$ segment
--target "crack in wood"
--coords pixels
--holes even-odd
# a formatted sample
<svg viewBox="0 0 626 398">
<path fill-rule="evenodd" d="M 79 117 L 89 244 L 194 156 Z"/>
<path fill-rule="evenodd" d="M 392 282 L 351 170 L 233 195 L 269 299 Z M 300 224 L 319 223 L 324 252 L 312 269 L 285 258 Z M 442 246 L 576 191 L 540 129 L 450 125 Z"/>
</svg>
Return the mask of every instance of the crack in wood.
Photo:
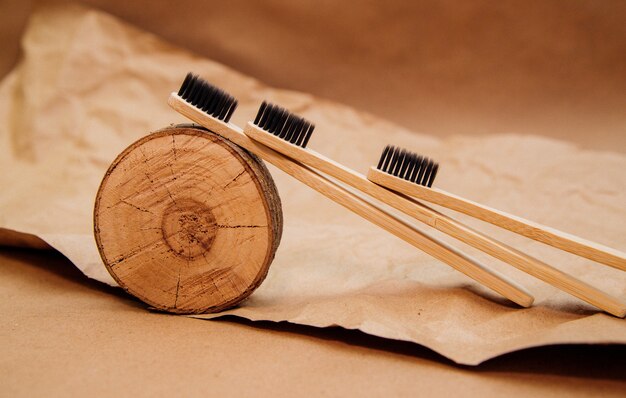
<svg viewBox="0 0 626 398">
<path fill-rule="evenodd" d="M 241 228 L 264 228 L 268 226 L 264 225 L 228 225 L 216 224 L 216 227 L 219 228 L 229 229 L 230 228 L 234 229 Z"/>
<path fill-rule="evenodd" d="M 116 266 L 136 256 L 141 254 L 145 251 L 147 251 L 153 248 L 157 248 L 165 243 L 161 240 L 157 240 L 149 243 L 146 245 L 138 247 L 110 262 L 110 267 Z"/>
<path fill-rule="evenodd" d="M 175 161 L 176 159 L 177 161 L 177 152 L 176 147 L 175 136 L 176 135 L 172 134 L 172 149 Z"/>
<path fill-rule="evenodd" d="M 282 219 L 273 215 L 280 203 L 271 185 L 272 181 L 265 168 L 253 158 L 216 136 L 210 143 L 202 136 L 192 132 L 184 135 L 169 136 L 164 132 L 151 135 L 129 149 L 107 176 L 115 185 L 101 185 L 108 189 L 98 193 L 111 199 L 100 203 L 99 214 L 93 231 L 102 238 L 96 242 L 108 269 L 125 289 L 157 308 L 179 313 L 214 311 L 232 306 L 248 296 L 264 279 L 282 226 L 274 225 Z M 220 235 L 221 242 L 229 241 L 233 244 L 212 246 L 211 237 Z M 100 229 L 102 222 L 110 232 L 102 234 Z M 219 145 L 228 151 L 216 150 L 213 145 Z M 215 217 L 207 217 L 215 207 Z M 233 250 L 233 246 L 241 246 L 242 250 Z M 158 280 L 150 276 L 158 272 Z M 172 303 L 172 287 L 174 287 L 174 302 Z M 223 172 L 214 174 L 216 167 Z"/>
<path fill-rule="evenodd" d="M 176 289 L 175 298 L 174 308 L 177 308 L 177 306 L 179 295 L 180 285 L 181 273 L 181 269 L 179 266 L 178 273 L 178 277 Z"/>
<path fill-rule="evenodd" d="M 229 182 L 222 188 L 225 189 L 227 188 L 236 181 L 237 181 L 237 179 L 246 173 L 246 171 L 245 169 L 243 170 Z"/>
<path fill-rule="evenodd" d="M 146 212 L 154 216 L 156 215 L 151 211 L 149 209 L 143 208 L 132 203 L 124 199 L 120 199 L 119 203 L 125 204 L 138 210 L 142 212 Z"/>
</svg>

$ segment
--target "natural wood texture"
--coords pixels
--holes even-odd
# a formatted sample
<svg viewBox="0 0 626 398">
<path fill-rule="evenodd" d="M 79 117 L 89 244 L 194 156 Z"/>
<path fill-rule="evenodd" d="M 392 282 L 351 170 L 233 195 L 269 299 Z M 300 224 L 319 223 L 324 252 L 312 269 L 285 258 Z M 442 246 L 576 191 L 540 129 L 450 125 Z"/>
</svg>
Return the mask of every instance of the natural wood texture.
<svg viewBox="0 0 626 398">
<path fill-rule="evenodd" d="M 384 186 L 395 191 L 455 210 L 530 238 L 583 257 L 626 271 L 626 254 L 617 250 L 584 239 L 504 212 L 435 188 L 428 188 L 396 177 L 371 167 L 366 178 L 375 183 Z"/>
<path fill-rule="evenodd" d="M 120 154 L 107 171 L 98 191 L 94 212 L 94 231 L 99 251 L 108 270 L 122 288 L 158 309 L 178 313 L 198 313 L 219 311 L 237 304 L 250 295 L 264 279 L 279 243 L 282 231 L 282 212 L 279 198 L 269 172 L 255 157 L 219 136 L 196 126 L 181 125 L 160 130 L 137 141 Z"/>
<path fill-rule="evenodd" d="M 283 154 L 304 164 L 329 175 L 365 193 L 430 226 L 505 262 L 601 309 L 618 317 L 624 317 L 626 313 L 626 304 L 619 300 L 570 275 L 483 234 L 465 225 L 410 198 L 395 193 L 370 181 L 362 175 L 310 149 L 305 149 L 285 141 L 259 128 L 249 122 L 244 130 L 245 134 L 257 141 Z"/>
<path fill-rule="evenodd" d="M 524 288 L 500 274 L 484 266 L 474 259 L 407 223 L 360 197 L 351 193 L 318 173 L 247 137 L 239 127 L 229 123 L 225 123 L 210 116 L 190 105 L 173 92 L 168 101 L 171 107 L 180 113 L 257 155 L 332 200 L 409 243 L 417 248 L 442 261 L 468 276 L 512 301 L 524 307 L 530 306 L 534 299 Z"/>
</svg>

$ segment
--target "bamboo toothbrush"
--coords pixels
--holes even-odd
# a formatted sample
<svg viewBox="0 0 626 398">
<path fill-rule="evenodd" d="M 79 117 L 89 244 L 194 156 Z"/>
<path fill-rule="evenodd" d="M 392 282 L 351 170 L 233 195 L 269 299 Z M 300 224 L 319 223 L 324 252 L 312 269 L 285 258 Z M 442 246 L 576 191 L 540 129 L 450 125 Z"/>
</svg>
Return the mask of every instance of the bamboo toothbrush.
<svg viewBox="0 0 626 398">
<path fill-rule="evenodd" d="M 284 156 L 246 136 L 240 128 L 228 122 L 236 106 L 235 99 L 196 76 L 188 74 L 178 93 L 172 92 L 167 103 L 178 112 L 214 132 L 257 155 L 332 200 L 409 243 L 430 255 L 444 262 L 473 279 L 521 306 L 526 307 L 532 305 L 533 297 L 522 287 L 502 275 L 482 265 L 474 259 L 392 215 L 362 198 L 351 193 L 345 189 L 305 166 Z M 312 130 L 312 126 L 303 120 L 298 122 L 299 131 L 305 128 Z"/>
<path fill-rule="evenodd" d="M 244 130 L 245 135 L 307 166 L 338 179 L 354 188 L 371 196 L 420 221 L 516 267 L 521 270 L 616 316 L 623 318 L 626 314 L 626 304 L 615 298 L 555 268 L 468 227 L 410 198 L 396 194 L 370 181 L 360 174 L 306 147 L 313 130 L 311 126 L 300 127 L 305 121 L 280 107 L 263 102 L 253 123 L 248 123 Z M 434 163 L 422 179 L 434 179 L 437 167 Z"/>
<path fill-rule="evenodd" d="M 598 262 L 626 271 L 626 254 L 617 250 L 584 239 L 489 207 L 447 192 L 431 187 L 438 168 L 437 164 L 430 160 L 411 152 L 387 145 L 382 154 L 378 166 L 370 168 L 367 176 L 370 181 L 400 193 L 420 199 L 452 209 L 549 245 L 589 259 Z"/>
</svg>

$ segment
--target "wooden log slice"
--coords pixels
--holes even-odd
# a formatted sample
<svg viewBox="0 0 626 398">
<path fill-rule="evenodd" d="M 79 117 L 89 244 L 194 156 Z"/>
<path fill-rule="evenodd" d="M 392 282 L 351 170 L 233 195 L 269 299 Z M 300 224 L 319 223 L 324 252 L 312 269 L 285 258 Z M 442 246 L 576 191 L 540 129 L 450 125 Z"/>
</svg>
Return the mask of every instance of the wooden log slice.
<svg viewBox="0 0 626 398">
<path fill-rule="evenodd" d="M 193 313 L 216 312 L 235 305 L 250 295 L 265 278 L 282 235 L 282 211 L 279 197 L 269 172 L 257 158 L 224 138 L 194 125 L 179 125 L 155 132 L 137 141 L 121 153 L 108 169 L 97 194 L 94 212 L 94 232 L 100 255 L 109 272 L 122 288 L 157 309 L 177 313 Z"/>
</svg>

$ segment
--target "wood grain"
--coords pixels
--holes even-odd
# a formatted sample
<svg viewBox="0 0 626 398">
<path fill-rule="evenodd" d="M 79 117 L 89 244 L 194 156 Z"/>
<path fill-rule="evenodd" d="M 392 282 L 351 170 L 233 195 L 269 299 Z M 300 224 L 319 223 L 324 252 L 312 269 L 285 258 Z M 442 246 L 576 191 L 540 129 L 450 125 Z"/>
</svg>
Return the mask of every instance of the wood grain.
<svg viewBox="0 0 626 398">
<path fill-rule="evenodd" d="M 237 304 L 250 295 L 264 280 L 279 243 L 282 231 L 282 213 L 280 201 L 272 179 L 265 166 L 252 155 L 219 136 L 197 126 L 181 125 L 160 130 L 137 141 L 121 153 L 108 169 L 98 191 L 94 211 L 94 230 L 98 248 L 106 267 L 121 287 L 157 309 L 178 313 L 215 312 Z"/>
<path fill-rule="evenodd" d="M 242 129 L 230 123 L 225 123 L 210 116 L 186 102 L 175 93 L 171 93 L 168 102 L 173 109 L 197 123 L 204 126 L 271 163 L 291 176 L 349 210 L 409 243 L 415 247 L 436 258 L 521 306 L 526 307 L 532 305 L 534 298 L 526 289 L 503 275 L 483 265 L 478 261 L 410 224 L 398 218 L 363 198 L 354 194 L 311 169 L 253 140 L 244 134 Z"/>
<path fill-rule="evenodd" d="M 481 204 L 435 188 L 428 188 L 402 179 L 376 169 L 372 167 L 369 171 L 367 176 L 369 180 L 398 192 L 448 208 L 471 216 L 481 220 L 560 249 L 621 270 L 626 271 L 626 254 L 615 249 L 563 232 Z"/>
<path fill-rule="evenodd" d="M 545 263 L 481 233 L 449 217 L 416 201 L 412 198 L 394 192 L 372 182 L 362 175 L 312 150 L 299 147 L 275 136 L 249 122 L 243 132 L 255 140 L 279 152 L 315 169 L 327 174 L 355 188 L 428 225 L 517 268 L 597 307 L 615 316 L 622 317 L 626 316 L 626 303 L 584 282 Z"/>
</svg>

